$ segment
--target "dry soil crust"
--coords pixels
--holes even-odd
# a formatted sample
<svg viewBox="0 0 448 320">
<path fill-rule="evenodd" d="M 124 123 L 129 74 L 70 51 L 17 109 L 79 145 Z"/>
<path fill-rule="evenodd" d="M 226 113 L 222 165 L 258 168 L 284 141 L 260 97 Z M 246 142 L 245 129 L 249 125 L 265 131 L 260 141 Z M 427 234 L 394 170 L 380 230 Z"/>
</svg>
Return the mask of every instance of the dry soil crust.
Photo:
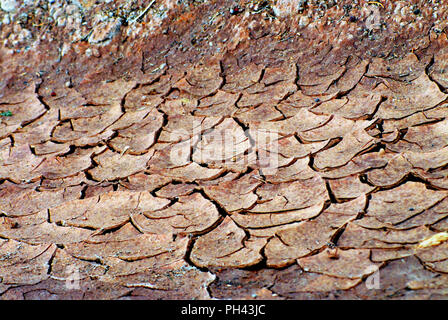
<svg viewBox="0 0 448 320">
<path fill-rule="evenodd" d="M 71 5 L 56 1 L 9 7 L 2 0 L 2 11 L 0 73 L 0 297 L 6 299 L 155 299 L 165 298 L 198 299 L 222 298 L 245 299 L 383 299 L 446 298 L 448 293 L 448 172 L 448 44 L 444 30 L 446 1 L 368 1 L 283 1 L 284 7 L 265 1 L 179 1 L 139 1 L 103 3 L 88 1 Z M 210 135 L 228 132 L 238 144 L 230 153 Z M 278 132 L 276 143 L 257 144 L 259 132 Z M 266 170 L 263 155 L 278 158 L 278 171 Z M 183 155 L 172 161 L 173 150 Z"/>
</svg>

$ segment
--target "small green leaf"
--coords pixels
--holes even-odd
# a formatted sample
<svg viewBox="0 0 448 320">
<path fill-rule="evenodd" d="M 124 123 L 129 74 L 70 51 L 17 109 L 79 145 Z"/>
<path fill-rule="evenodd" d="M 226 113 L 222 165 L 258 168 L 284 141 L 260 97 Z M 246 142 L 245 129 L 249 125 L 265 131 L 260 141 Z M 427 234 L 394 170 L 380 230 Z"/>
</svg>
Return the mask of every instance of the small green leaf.
<svg viewBox="0 0 448 320">
<path fill-rule="evenodd" d="M 0 116 L 3 116 L 8 117 L 12 116 L 12 112 L 8 110 L 9 111 L 1 112 L 0 111 Z"/>
</svg>

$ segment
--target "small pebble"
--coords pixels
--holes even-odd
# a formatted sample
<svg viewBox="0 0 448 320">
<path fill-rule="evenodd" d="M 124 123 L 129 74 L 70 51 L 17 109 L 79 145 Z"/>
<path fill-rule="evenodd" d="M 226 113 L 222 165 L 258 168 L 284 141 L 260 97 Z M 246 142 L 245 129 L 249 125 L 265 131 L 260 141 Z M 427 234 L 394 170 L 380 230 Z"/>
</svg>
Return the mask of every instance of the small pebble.
<svg viewBox="0 0 448 320">
<path fill-rule="evenodd" d="M 236 15 L 240 13 L 241 11 L 242 13 L 242 9 L 238 6 L 235 6 L 230 9 L 230 14 L 232 15 Z"/>
</svg>

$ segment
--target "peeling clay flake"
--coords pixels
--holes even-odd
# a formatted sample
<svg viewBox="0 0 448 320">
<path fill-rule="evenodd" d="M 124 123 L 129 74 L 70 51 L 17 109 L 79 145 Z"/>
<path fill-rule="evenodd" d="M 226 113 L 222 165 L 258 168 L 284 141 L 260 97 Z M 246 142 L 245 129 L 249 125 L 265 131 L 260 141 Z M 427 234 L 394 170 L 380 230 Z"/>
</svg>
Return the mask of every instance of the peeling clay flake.
<svg viewBox="0 0 448 320">
<path fill-rule="evenodd" d="M 425 248 L 429 247 L 436 246 L 448 240 L 448 232 L 443 232 L 436 234 L 424 240 L 417 245 L 417 248 Z"/>
</svg>

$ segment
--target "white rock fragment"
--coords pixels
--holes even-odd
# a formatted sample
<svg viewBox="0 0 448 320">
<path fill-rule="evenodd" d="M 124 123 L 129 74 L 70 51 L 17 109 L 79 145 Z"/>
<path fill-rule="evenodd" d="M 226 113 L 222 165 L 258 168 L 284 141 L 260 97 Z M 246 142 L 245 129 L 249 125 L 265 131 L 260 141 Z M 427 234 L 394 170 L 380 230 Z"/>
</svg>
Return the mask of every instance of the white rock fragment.
<svg viewBox="0 0 448 320">
<path fill-rule="evenodd" d="M 301 16 L 299 20 L 299 23 L 298 24 L 300 28 L 306 27 L 309 23 L 309 18 L 306 16 Z"/>
<path fill-rule="evenodd" d="M 16 10 L 18 5 L 18 2 L 15 0 L 0 0 L 0 5 L 1 9 L 7 12 L 12 12 Z"/>
</svg>

